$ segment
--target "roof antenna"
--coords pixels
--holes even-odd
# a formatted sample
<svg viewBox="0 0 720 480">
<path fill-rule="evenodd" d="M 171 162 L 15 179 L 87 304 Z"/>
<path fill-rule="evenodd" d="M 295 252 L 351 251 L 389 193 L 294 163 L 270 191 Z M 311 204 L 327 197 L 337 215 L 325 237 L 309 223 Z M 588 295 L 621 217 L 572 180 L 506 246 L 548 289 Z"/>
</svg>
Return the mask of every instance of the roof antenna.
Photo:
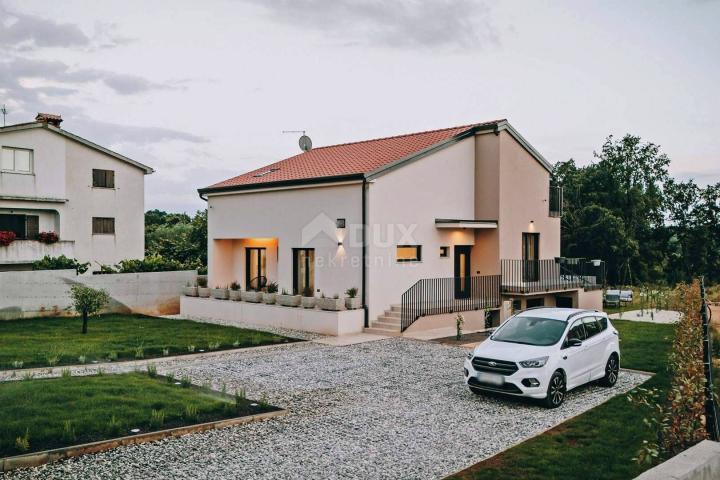
<svg viewBox="0 0 720 480">
<path fill-rule="evenodd" d="M 6 125 L 6 116 L 8 112 L 6 107 L 4 103 L 1 108 L 0 106 L 0 113 L 2 114 L 3 118 L 3 127 L 7 126 Z"/>
<path fill-rule="evenodd" d="M 302 133 L 302 135 L 299 139 L 299 147 L 305 152 L 312 150 L 312 142 L 310 138 L 306 134 L 306 130 L 283 130 L 282 133 Z"/>
</svg>

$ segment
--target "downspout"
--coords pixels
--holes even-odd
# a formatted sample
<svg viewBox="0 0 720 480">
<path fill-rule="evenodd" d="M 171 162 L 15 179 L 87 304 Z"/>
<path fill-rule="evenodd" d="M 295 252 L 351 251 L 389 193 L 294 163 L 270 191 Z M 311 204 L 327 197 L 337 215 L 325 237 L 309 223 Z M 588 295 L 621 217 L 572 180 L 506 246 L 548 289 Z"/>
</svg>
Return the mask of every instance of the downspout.
<svg viewBox="0 0 720 480">
<path fill-rule="evenodd" d="M 363 175 L 361 200 L 362 202 L 361 214 L 362 218 L 362 266 L 361 297 L 364 313 L 364 324 L 365 328 L 369 328 L 369 312 L 367 304 L 366 288 L 367 284 L 367 264 L 366 260 L 367 254 L 367 236 L 366 232 L 367 226 L 366 193 L 367 179 Z"/>
</svg>

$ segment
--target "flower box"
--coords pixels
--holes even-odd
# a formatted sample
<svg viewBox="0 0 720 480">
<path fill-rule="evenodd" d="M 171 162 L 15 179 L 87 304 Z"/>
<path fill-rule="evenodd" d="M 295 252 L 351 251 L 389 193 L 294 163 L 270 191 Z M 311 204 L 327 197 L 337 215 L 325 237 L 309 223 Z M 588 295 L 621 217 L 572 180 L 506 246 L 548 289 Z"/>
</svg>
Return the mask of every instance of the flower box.
<svg viewBox="0 0 720 480">
<path fill-rule="evenodd" d="M 210 297 L 210 290 L 212 290 L 208 287 L 200 287 L 199 285 L 198 290 L 198 296 L 202 298 L 206 298 Z"/>
<path fill-rule="evenodd" d="M 346 309 L 350 310 L 359 309 L 362 307 L 362 303 L 361 298 L 357 297 L 346 297 L 345 300 L 345 305 Z"/>
<path fill-rule="evenodd" d="M 290 307 L 296 307 L 300 306 L 302 297 L 300 295 L 278 294 L 276 297 L 276 302 L 278 305 Z"/>
<path fill-rule="evenodd" d="M 338 311 L 343 309 L 344 303 L 343 299 L 337 298 L 330 298 L 324 297 L 326 298 L 321 298 L 317 301 L 319 308 L 323 310 L 334 311 Z"/>
<path fill-rule="evenodd" d="M 314 297 L 309 297 L 303 296 L 301 299 L 301 304 L 303 308 L 315 308 L 316 304 L 316 298 Z"/>
<path fill-rule="evenodd" d="M 240 301 L 241 299 L 241 291 L 239 290 L 231 290 L 233 289 L 229 290 L 229 299 L 232 301 Z"/>
<path fill-rule="evenodd" d="M 262 300 L 262 292 L 254 291 L 241 291 L 241 297 L 242 301 L 253 303 L 260 303 Z"/>
<path fill-rule="evenodd" d="M 198 296 L 198 287 L 194 286 L 187 286 L 183 288 L 183 293 L 185 296 L 196 297 Z"/>
<path fill-rule="evenodd" d="M 226 288 L 214 288 L 212 289 L 211 290 L 211 294 L 213 298 L 223 300 L 227 300 L 229 297 L 229 290 Z"/>
<path fill-rule="evenodd" d="M 276 293 L 270 293 L 264 292 L 263 291 L 262 296 L 263 303 L 268 304 L 274 304 L 276 301 Z"/>
</svg>

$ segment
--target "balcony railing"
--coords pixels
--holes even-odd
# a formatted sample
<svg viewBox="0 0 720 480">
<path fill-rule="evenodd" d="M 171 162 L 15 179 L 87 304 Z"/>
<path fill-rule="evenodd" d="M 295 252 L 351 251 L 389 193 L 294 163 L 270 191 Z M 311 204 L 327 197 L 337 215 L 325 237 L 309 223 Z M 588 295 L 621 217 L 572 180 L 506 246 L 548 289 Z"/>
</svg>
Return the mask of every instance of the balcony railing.
<svg viewBox="0 0 720 480">
<path fill-rule="evenodd" d="M 47 255 L 54 257 L 64 255 L 70 258 L 74 258 L 74 241 L 60 241 L 50 244 L 43 243 L 36 240 L 16 240 L 7 246 L 0 246 L 0 264 L 27 264 L 41 259 Z"/>
<path fill-rule="evenodd" d="M 536 260 L 523 260 L 507 259 L 501 260 L 501 289 L 503 293 L 510 294 L 514 293 L 522 294 L 557 291 L 582 288 L 586 290 L 601 289 L 605 281 L 605 262 L 598 260 L 588 260 L 580 258 L 570 258 L 558 257 L 554 259 Z"/>
<path fill-rule="evenodd" d="M 401 306 L 401 330 L 403 331 L 421 316 L 494 308 L 499 308 L 501 303 L 500 290 L 500 275 L 491 275 L 489 276 L 455 277 L 423 279 L 419 280 L 402 295 Z"/>
<path fill-rule="evenodd" d="M 563 196 L 564 194 L 562 186 L 551 185 L 549 188 L 548 205 L 549 203 L 549 217 L 561 217 L 563 214 L 563 203 L 564 199 Z"/>
</svg>

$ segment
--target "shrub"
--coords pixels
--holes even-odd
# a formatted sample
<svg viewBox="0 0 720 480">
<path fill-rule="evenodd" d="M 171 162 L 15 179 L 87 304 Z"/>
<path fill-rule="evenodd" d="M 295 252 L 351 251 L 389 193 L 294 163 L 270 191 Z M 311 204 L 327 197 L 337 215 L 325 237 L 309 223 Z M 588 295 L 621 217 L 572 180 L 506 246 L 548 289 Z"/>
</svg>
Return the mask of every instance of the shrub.
<svg viewBox="0 0 720 480">
<path fill-rule="evenodd" d="M 15 448 L 21 452 L 26 452 L 30 449 L 29 436 L 29 431 L 30 430 L 26 429 L 25 434 L 16 438 L 15 443 Z"/>
<path fill-rule="evenodd" d="M 184 416 L 186 419 L 196 421 L 198 417 L 198 407 L 195 405 L 190 405 L 190 404 L 185 406 L 185 409 Z"/>
<path fill-rule="evenodd" d="M 345 293 L 349 298 L 354 298 L 357 296 L 358 292 L 359 291 L 357 287 L 351 287 L 346 290 Z"/>
<path fill-rule="evenodd" d="M 59 238 L 57 234 L 52 231 L 48 231 L 50 232 L 40 232 L 38 235 L 38 241 L 42 243 L 48 244 L 52 244 L 58 242 Z"/>
<path fill-rule="evenodd" d="M 13 368 L 18 369 L 19 369 L 23 368 L 24 362 L 19 360 L 15 360 L 17 361 L 13 361 L 12 364 Z"/>
<path fill-rule="evenodd" d="M 276 282 L 271 282 L 266 285 L 266 292 L 269 293 L 277 293 L 278 289 L 278 283 Z"/>
<path fill-rule="evenodd" d="M 110 298 L 107 292 L 101 289 L 97 290 L 83 285 L 76 284 L 71 287 L 70 294 L 73 304 L 75 310 L 82 315 L 83 322 L 82 329 L 82 333 L 86 335 L 88 324 L 88 317 L 96 314 L 108 303 Z"/>
<path fill-rule="evenodd" d="M 207 277 L 198 277 L 197 279 L 197 283 L 198 287 L 203 288 L 207 288 Z"/>
<path fill-rule="evenodd" d="M 162 410 L 157 410 L 153 409 L 151 413 L 151 415 L 150 424 L 155 427 L 159 428 L 160 427 L 164 424 L 165 420 L 165 412 Z"/>
<path fill-rule="evenodd" d="M 188 265 L 173 259 L 167 259 L 158 254 L 148 256 L 143 259 L 137 259 L 123 260 L 115 266 L 117 272 L 122 273 L 156 272 L 184 270 L 193 270 L 197 268 L 197 265 Z"/>
<path fill-rule="evenodd" d="M 142 343 L 134 348 L 135 352 L 135 358 L 138 359 L 143 359 L 144 357 L 144 347 Z"/>
<path fill-rule="evenodd" d="M 0 246 L 8 246 L 16 239 L 16 235 L 14 232 L 10 231 L 0 231 Z"/>
<path fill-rule="evenodd" d="M 76 436 L 75 431 L 70 420 L 65 420 L 63 423 L 63 427 L 62 440 L 68 442 L 72 442 L 76 440 Z"/>
<path fill-rule="evenodd" d="M 106 431 L 109 435 L 114 436 L 121 434 L 123 431 L 123 427 L 122 422 L 117 419 L 115 415 L 113 415 L 107 425 Z"/>
<path fill-rule="evenodd" d="M 230 290 L 236 291 L 240 290 L 240 286 L 238 282 L 234 281 L 230 284 Z"/>
<path fill-rule="evenodd" d="M 86 272 L 90 266 L 90 262 L 80 263 L 75 259 L 66 257 L 64 254 L 57 257 L 52 257 L 46 255 L 46 256 L 32 264 L 33 270 L 52 270 L 75 269 L 77 274 L 82 274 Z"/>
<path fill-rule="evenodd" d="M 192 382 L 189 376 L 185 375 L 181 378 L 181 386 L 184 388 L 189 388 L 192 384 Z"/>
<path fill-rule="evenodd" d="M 154 378 L 157 376 L 157 367 L 153 364 L 148 364 L 147 367 L 147 372 L 149 377 Z"/>
<path fill-rule="evenodd" d="M 68 368 L 63 368 L 61 372 L 61 377 L 64 378 L 70 378 L 72 375 L 71 370 Z"/>
<path fill-rule="evenodd" d="M 118 359 L 118 355 L 117 352 L 113 351 L 112 351 L 108 353 L 107 360 L 111 362 L 116 360 Z"/>
<path fill-rule="evenodd" d="M 464 322 L 464 317 L 461 313 L 457 313 L 456 318 L 456 340 L 461 340 L 462 336 L 462 329 Z"/>
</svg>

